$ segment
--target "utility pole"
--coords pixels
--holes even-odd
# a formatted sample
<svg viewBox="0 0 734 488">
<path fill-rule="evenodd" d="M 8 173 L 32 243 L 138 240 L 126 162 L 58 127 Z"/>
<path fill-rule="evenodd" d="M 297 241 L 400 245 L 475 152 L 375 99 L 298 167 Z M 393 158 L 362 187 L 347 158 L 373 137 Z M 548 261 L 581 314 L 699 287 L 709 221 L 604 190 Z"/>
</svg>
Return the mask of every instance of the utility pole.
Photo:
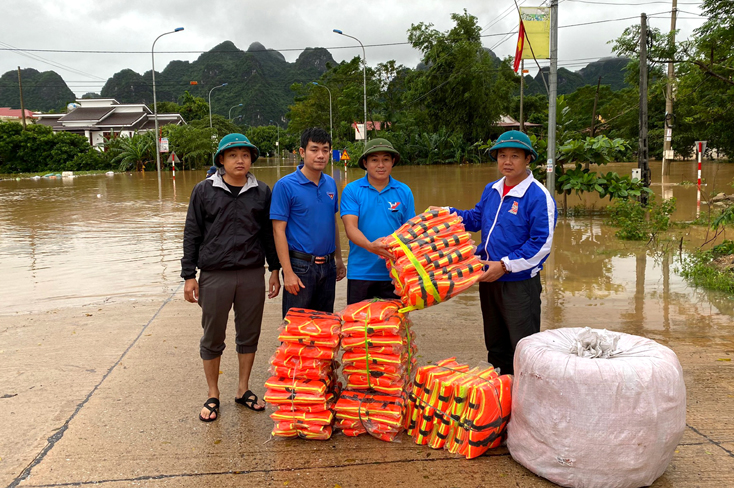
<svg viewBox="0 0 734 488">
<path fill-rule="evenodd" d="M 599 95 L 600 87 L 600 83 L 602 78 L 603 77 L 599 76 L 596 91 L 593 108 L 591 127 L 591 137 L 594 138 L 595 136 L 596 125 L 597 115 L 597 107 Z"/>
<path fill-rule="evenodd" d="M 520 96 L 520 100 L 519 129 L 521 132 L 525 132 L 524 121 L 524 115 L 523 111 L 524 109 L 523 105 L 524 101 L 524 58 L 521 61 L 521 77 Z"/>
<path fill-rule="evenodd" d="M 638 167 L 640 170 L 643 184 L 647 189 L 650 185 L 650 172 L 648 162 L 648 76 L 647 53 L 647 17 L 645 13 L 641 13 L 641 19 L 640 42 L 640 85 L 639 134 Z M 646 193 L 641 193 L 640 200 L 643 205 L 647 204 L 647 197 Z"/>
<path fill-rule="evenodd" d="M 23 129 L 26 129 L 26 121 L 24 103 L 22 87 L 21 73 L 21 69 L 18 65 L 18 77 L 20 97 L 20 103 L 22 119 L 22 123 Z"/>
<path fill-rule="evenodd" d="M 595 137 L 596 124 L 597 116 L 597 107 L 599 95 L 600 88 L 601 76 L 599 76 L 597 85 L 593 107 L 592 116 L 592 120 L 591 124 L 590 133 L 591 138 Z M 585 169 L 589 171 L 590 164 L 588 160 L 585 164 Z"/>
<path fill-rule="evenodd" d="M 670 165 L 672 161 L 672 144 L 673 116 L 673 85 L 675 81 L 675 73 L 673 60 L 671 59 L 668 64 L 668 78 L 666 96 L 666 109 L 664 131 L 664 140 L 662 164 L 662 175 L 666 176 L 670 174 Z M 671 29 L 671 44 L 675 45 L 675 36 L 677 12 L 677 0 L 672 0 Z"/>
<path fill-rule="evenodd" d="M 555 168 L 556 146 L 556 125 L 557 81 L 558 38 L 558 0 L 551 0 L 551 21 L 550 44 L 549 103 L 548 134 L 547 157 L 547 167 L 546 186 L 550 193 L 555 196 Z"/>
</svg>

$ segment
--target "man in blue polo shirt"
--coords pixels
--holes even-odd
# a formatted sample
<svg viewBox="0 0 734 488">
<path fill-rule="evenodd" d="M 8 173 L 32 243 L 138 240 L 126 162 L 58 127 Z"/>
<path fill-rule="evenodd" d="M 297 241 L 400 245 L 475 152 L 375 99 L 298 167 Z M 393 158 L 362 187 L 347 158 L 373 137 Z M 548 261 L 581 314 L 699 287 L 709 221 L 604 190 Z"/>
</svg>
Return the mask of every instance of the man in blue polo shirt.
<svg viewBox="0 0 734 488">
<path fill-rule="evenodd" d="M 409 187 L 391 177 L 392 167 L 400 162 L 400 154 L 386 139 L 373 139 L 367 143 L 365 150 L 359 160 L 359 166 L 367 172 L 366 176 L 347 185 L 342 193 L 341 214 L 347 235 L 350 241 L 347 299 L 348 305 L 370 298 L 397 298 L 384 261 L 381 257 L 390 258 L 390 253 L 380 239 L 392 233 L 409 219 L 415 216 L 414 200 L 412 192 Z"/>
<path fill-rule="evenodd" d="M 302 133 L 299 151 L 303 161 L 296 171 L 278 181 L 273 189 L 270 213 L 277 252 L 281 262 L 284 280 L 283 317 L 291 307 L 333 312 L 336 282 L 346 277 L 346 269 L 342 261 L 338 227 L 335 216 L 339 209 L 336 183 L 330 176 L 323 174 L 324 167 L 328 164 L 331 147 L 331 139 L 328 133 L 320 128 L 310 128 Z"/>
</svg>

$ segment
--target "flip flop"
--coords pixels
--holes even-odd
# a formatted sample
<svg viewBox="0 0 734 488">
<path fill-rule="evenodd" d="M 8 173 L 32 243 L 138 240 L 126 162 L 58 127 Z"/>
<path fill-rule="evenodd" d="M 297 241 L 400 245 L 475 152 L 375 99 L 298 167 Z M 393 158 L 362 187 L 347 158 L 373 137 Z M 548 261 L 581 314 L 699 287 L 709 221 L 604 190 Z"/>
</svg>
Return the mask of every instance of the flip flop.
<svg viewBox="0 0 734 488">
<path fill-rule="evenodd" d="M 251 390 L 247 390 L 244 395 L 240 398 L 235 398 L 235 402 L 257 412 L 261 412 L 265 410 L 265 407 L 259 408 L 255 407 L 258 401 L 258 397 Z"/>
<path fill-rule="evenodd" d="M 211 418 L 204 418 L 200 412 L 199 419 L 203 422 L 211 422 L 217 420 L 219 417 L 219 411 L 220 403 L 218 398 L 211 397 L 205 402 L 204 407 L 209 410 L 210 414 L 215 413 L 217 417 Z M 210 404 L 214 404 L 214 407 L 211 407 Z"/>
</svg>

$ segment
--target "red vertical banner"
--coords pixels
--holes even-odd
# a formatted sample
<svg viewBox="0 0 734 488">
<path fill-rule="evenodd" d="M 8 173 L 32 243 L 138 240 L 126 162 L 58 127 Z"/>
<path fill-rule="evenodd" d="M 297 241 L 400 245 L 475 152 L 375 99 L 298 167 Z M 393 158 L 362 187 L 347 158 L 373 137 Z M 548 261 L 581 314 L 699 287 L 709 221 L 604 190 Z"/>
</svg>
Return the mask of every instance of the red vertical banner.
<svg viewBox="0 0 734 488">
<path fill-rule="evenodd" d="M 520 23 L 518 39 L 515 56 L 514 64 L 513 68 L 515 72 L 518 72 L 520 66 L 523 49 L 524 48 L 525 32 L 524 23 L 520 19 Z"/>
</svg>

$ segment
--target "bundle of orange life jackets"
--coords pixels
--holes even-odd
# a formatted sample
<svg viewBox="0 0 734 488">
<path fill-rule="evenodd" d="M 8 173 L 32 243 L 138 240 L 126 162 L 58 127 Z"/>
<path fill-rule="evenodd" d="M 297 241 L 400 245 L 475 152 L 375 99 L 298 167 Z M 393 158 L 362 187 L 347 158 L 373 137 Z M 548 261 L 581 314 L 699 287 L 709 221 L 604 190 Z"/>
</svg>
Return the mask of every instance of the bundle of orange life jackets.
<svg viewBox="0 0 734 488">
<path fill-rule="evenodd" d="M 417 369 L 412 390 L 409 395 L 409 401 L 406 416 L 406 429 L 417 444 L 428 445 L 435 449 L 445 448 L 452 453 L 464 456 L 468 459 L 478 457 L 488 450 L 499 446 L 506 436 L 506 428 L 510 415 L 512 400 L 511 396 L 513 377 L 509 375 L 501 375 L 490 365 L 472 368 L 467 365 L 457 363 L 454 357 Z"/>
<path fill-rule="evenodd" d="M 270 415 L 275 424 L 272 432 L 273 436 L 325 440 L 331 437 L 334 418 L 333 408 L 340 390 L 336 375 L 336 358 L 339 348 L 341 320 L 338 314 L 291 308 L 286 315 L 280 329 L 279 339 L 281 343 L 270 360 L 270 371 L 273 375 L 264 383 L 267 389 L 264 399 L 276 410 Z"/>
<path fill-rule="evenodd" d="M 387 266 L 397 294 L 401 297 L 404 306 L 401 310 L 405 312 L 423 308 L 443 302 L 467 289 L 474 284 L 482 273 L 482 264 L 475 254 L 474 243 L 469 232 L 465 230 L 461 217 L 447 209 L 428 210 L 410 219 L 393 233 L 381 241 L 386 244 L 395 258 L 387 261 Z"/>
<path fill-rule="evenodd" d="M 393 441 L 403 429 L 407 392 L 411 384 L 411 375 L 415 361 L 416 348 L 410 321 L 406 314 L 399 312 L 402 305 L 400 301 L 375 299 L 352 304 L 342 311 L 342 344 L 344 351 L 342 358 L 345 387 L 335 407 L 337 421 L 336 425 L 345 435 L 356 436 L 367 433 L 386 441 Z"/>
</svg>

